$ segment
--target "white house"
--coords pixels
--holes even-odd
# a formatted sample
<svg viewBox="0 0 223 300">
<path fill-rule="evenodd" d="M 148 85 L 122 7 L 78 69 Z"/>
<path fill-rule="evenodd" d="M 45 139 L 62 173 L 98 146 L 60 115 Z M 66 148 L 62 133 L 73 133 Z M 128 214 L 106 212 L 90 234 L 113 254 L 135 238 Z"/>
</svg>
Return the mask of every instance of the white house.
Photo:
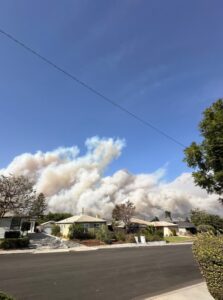
<svg viewBox="0 0 223 300">
<path fill-rule="evenodd" d="M 164 221 L 153 221 L 155 222 L 151 222 L 153 226 L 157 228 L 158 229 L 162 229 L 163 231 L 163 233 L 164 237 L 171 236 L 178 232 L 178 225 L 176 224 Z"/>
<path fill-rule="evenodd" d="M 34 232 L 35 226 L 35 219 L 30 219 L 30 217 L 26 216 L 18 216 L 12 213 L 7 213 L 4 217 L 0 218 L 0 238 L 4 238 L 6 230 L 7 231 L 13 230 L 16 231 L 21 231 L 21 229 L 23 222 L 25 222 L 29 221 L 30 223 L 30 228 L 29 232 Z"/>
<path fill-rule="evenodd" d="M 94 217 L 87 215 L 82 214 L 80 215 L 73 216 L 63 220 L 56 222 L 57 223 L 55 224 L 60 226 L 60 231 L 63 236 L 66 237 L 68 236 L 69 230 L 70 225 L 75 224 L 79 224 L 83 225 L 83 227 L 87 229 L 90 228 L 99 228 L 101 225 L 106 224 L 106 220 L 98 218 L 99 217 Z"/>
<path fill-rule="evenodd" d="M 196 233 L 196 228 L 194 224 L 190 222 L 186 221 L 176 221 L 178 222 L 174 222 L 178 227 L 178 235 L 184 236 L 188 236 L 192 235 Z"/>
<path fill-rule="evenodd" d="M 39 227 L 40 231 L 45 233 L 47 234 L 51 234 L 52 230 L 52 228 L 55 224 L 56 222 L 51 220 L 46 222 L 45 222 L 39 225 Z"/>
</svg>

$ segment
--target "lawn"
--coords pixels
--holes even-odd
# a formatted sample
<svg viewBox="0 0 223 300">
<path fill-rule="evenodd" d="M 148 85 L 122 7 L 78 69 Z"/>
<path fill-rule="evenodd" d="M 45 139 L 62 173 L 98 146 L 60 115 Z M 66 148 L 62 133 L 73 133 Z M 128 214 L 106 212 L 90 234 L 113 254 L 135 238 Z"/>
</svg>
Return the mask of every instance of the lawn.
<svg viewBox="0 0 223 300">
<path fill-rule="evenodd" d="M 167 242 L 174 243 L 178 243 L 189 242 L 193 242 L 195 239 L 195 237 L 187 237 L 175 236 L 171 236 L 169 237 L 165 237 L 165 239 Z"/>
</svg>

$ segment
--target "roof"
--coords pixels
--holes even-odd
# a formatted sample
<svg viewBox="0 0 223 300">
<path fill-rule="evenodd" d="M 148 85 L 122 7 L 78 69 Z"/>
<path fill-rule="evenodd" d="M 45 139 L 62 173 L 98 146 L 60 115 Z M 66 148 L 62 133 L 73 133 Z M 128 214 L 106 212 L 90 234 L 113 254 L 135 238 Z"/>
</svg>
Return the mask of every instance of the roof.
<svg viewBox="0 0 223 300">
<path fill-rule="evenodd" d="M 55 220 L 51 220 L 40 224 L 40 226 L 41 226 L 53 223 L 53 224 L 57 222 L 53 221 Z"/>
<path fill-rule="evenodd" d="M 177 224 L 179 228 L 195 228 L 195 225 L 193 223 L 185 221 L 179 221 L 175 223 Z"/>
<path fill-rule="evenodd" d="M 16 214 L 15 212 L 11 211 L 10 212 L 6 212 L 4 216 L 2 217 L 5 218 L 10 218 L 15 217 L 24 218 L 28 218 L 31 216 L 25 215 Z"/>
<path fill-rule="evenodd" d="M 154 225 L 156 227 L 177 227 L 177 224 L 172 223 L 164 221 L 157 221 L 153 222 L 149 222 L 153 224 L 150 225 Z"/>
<path fill-rule="evenodd" d="M 132 217 L 134 218 L 131 218 L 131 224 L 136 224 L 149 226 L 153 226 L 153 224 L 151 222 L 136 218 Z M 125 226 L 124 222 L 122 221 L 117 221 L 117 223 L 116 227 L 124 228 Z M 110 223 L 111 225 L 111 222 Z"/>
<path fill-rule="evenodd" d="M 106 221 L 106 220 L 95 217 L 94 217 L 87 215 L 75 215 L 77 216 L 73 216 L 57 222 L 56 223 L 61 224 L 65 224 L 82 223 L 105 223 Z"/>
<path fill-rule="evenodd" d="M 147 221 L 136 218 L 131 218 L 131 223 L 144 225 L 151 226 L 153 225 L 152 222 Z"/>
</svg>

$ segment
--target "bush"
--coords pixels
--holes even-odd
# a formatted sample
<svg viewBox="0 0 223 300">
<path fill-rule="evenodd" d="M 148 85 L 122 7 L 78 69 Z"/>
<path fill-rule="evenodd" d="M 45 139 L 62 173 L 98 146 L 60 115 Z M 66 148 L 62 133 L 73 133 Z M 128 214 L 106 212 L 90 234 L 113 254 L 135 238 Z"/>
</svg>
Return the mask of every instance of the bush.
<svg viewBox="0 0 223 300">
<path fill-rule="evenodd" d="M 111 239 L 112 241 L 112 234 L 108 229 L 106 225 L 102 225 L 97 231 L 96 234 L 96 238 L 101 241 L 107 244 L 111 244 L 112 243 Z"/>
<path fill-rule="evenodd" d="M 135 239 L 135 235 L 133 234 L 127 234 L 126 236 L 126 240 L 124 240 L 128 243 L 136 243 Z"/>
<path fill-rule="evenodd" d="M 118 241 L 124 241 L 122 242 L 126 241 L 126 234 L 123 232 L 119 231 L 115 233 L 114 238 Z"/>
<path fill-rule="evenodd" d="M 146 242 L 158 241 L 162 241 L 163 239 L 160 235 L 156 234 L 152 235 L 153 234 L 148 234 L 144 237 L 146 238 Z"/>
<path fill-rule="evenodd" d="M 72 224 L 74 225 L 70 225 L 69 229 L 68 238 L 71 239 L 77 239 L 81 240 L 88 239 L 90 235 L 91 234 L 88 234 L 83 226 L 84 225 L 78 224 Z"/>
<path fill-rule="evenodd" d="M 51 233 L 52 235 L 60 237 L 61 236 L 60 227 L 59 225 L 53 225 L 52 228 Z"/>
<path fill-rule="evenodd" d="M 193 246 L 193 252 L 195 257 L 199 264 L 202 274 L 206 280 L 209 291 L 213 297 L 217 300 L 223 300 L 223 236 L 215 236 L 209 233 L 204 233 L 202 234 L 198 234 L 197 240 L 195 242 Z"/>
<path fill-rule="evenodd" d="M 16 249 L 27 248 L 29 245 L 29 239 L 28 237 L 24 237 L 22 238 L 6 238 L 1 241 L 0 248 L 5 250 L 10 249 Z"/>
<path fill-rule="evenodd" d="M 95 239 L 96 237 L 96 232 L 94 228 L 89 228 L 87 232 L 88 239 Z"/>
<path fill-rule="evenodd" d="M 0 291 L 0 300 L 14 300 L 11 296 L 7 295 L 4 293 Z"/>
<path fill-rule="evenodd" d="M 15 238 L 19 238 L 20 236 L 20 231 L 6 231 L 4 236 L 6 239 Z"/>
<path fill-rule="evenodd" d="M 215 234 L 216 234 L 216 231 L 214 227 L 210 225 L 202 224 L 204 225 L 200 225 L 197 227 L 197 231 L 200 233 L 205 233 L 209 232 Z"/>
<path fill-rule="evenodd" d="M 177 236 L 176 229 L 172 229 L 172 236 Z"/>
<path fill-rule="evenodd" d="M 145 228 L 142 232 L 142 235 L 145 235 L 146 241 L 146 242 L 157 241 L 162 241 L 163 239 L 163 230 L 161 229 L 157 229 L 153 226 L 147 226 L 146 229 Z"/>
</svg>

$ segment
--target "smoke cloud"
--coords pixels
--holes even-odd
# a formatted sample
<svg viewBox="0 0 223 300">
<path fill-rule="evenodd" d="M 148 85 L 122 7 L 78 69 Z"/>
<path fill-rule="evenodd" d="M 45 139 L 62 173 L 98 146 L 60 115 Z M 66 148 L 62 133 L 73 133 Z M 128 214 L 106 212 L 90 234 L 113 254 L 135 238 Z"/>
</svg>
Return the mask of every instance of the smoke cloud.
<svg viewBox="0 0 223 300">
<path fill-rule="evenodd" d="M 105 171 L 112 162 L 120 156 L 125 145 L 125 141 L 120 139 L 102 139 L 94 137 L 86 140 L 85 145 L 87 150 L 84 155 L 80 155 L 80 151 L 77 146 L 66 148 L 61 147 L 53 151 L 44 153 L 39 151 L 34 154 L 25 153 L 14 158 L 12 162 L 4 169 L 0 170 L 0 173 L 4 174 L 25 175 L 35 181 L 37 192 L 42 192 L 47 196 L 48 210 L 55 212 L 69 212 L 73 214 L 80 213 L 83 207 L 87 213 L 96 214 L 109 218 L 115 205 L 128 200 L 132 201 L 136 206 L 137 214 L 146 217 L 160 216 L 164 210 L 168 210 L 177 216 L 186 216 L 192 208 L 197 208 L 204 209 L 210 212 L 219 214 L 222 209 L 215 195 L 208 195 L 205 191 L 194 185 L 192 177 L 190 173 L 183 173 L 173 181 L 168 183 L 163 182 L 165 175 L 165 168 L 162 168 L 151 174 L 132 174 L 126 170 L 120 170 L 116 172 L 111 176 L 104 176 Z"/>
</svg>

